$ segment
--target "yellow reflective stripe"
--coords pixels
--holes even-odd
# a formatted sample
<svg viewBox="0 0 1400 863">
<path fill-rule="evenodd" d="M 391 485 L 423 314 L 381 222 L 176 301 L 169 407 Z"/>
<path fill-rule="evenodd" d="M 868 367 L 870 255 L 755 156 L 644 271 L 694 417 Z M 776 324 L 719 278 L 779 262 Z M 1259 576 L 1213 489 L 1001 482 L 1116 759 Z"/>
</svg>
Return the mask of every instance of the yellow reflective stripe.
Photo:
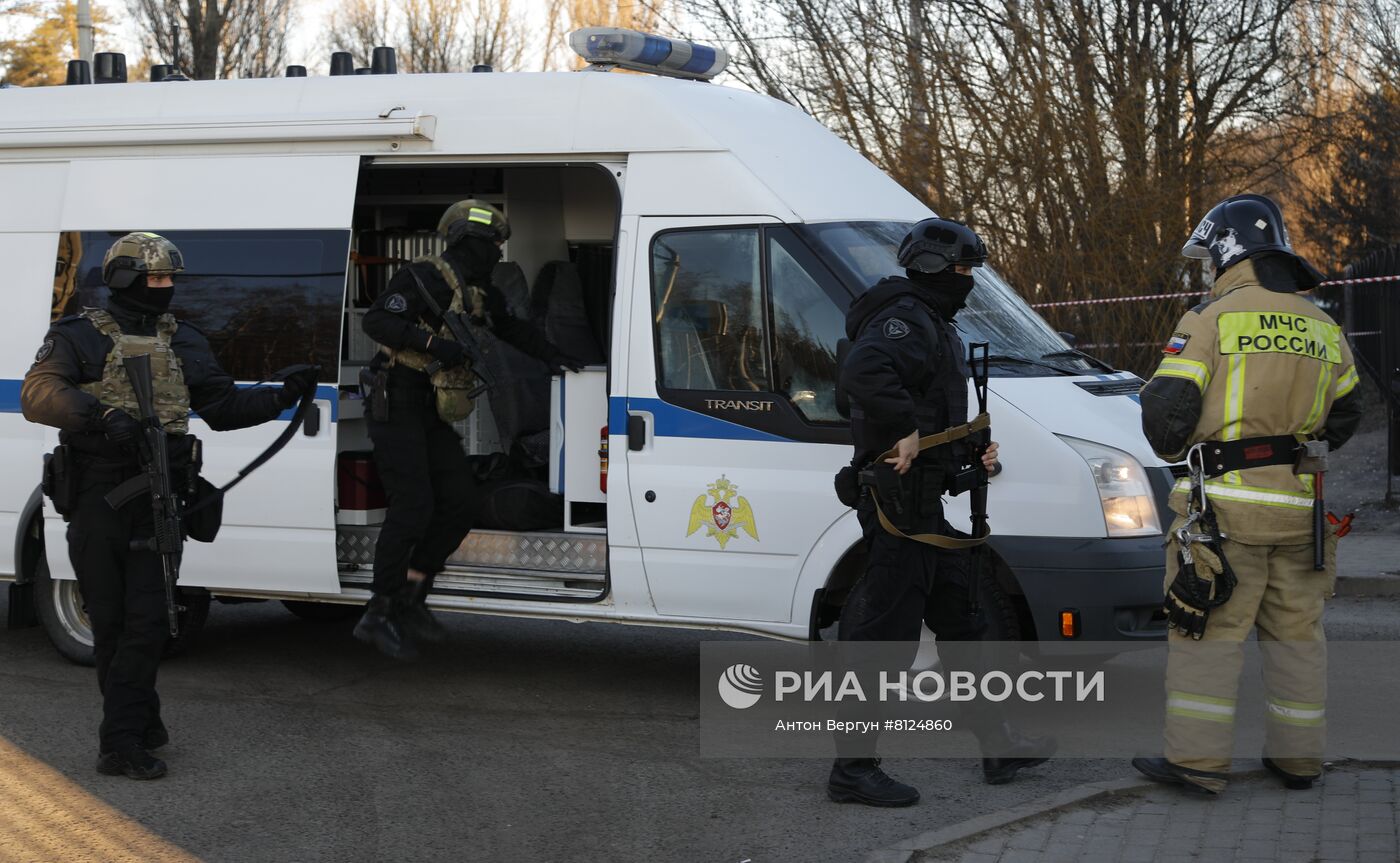
<svg viewBox="0 0 1400 863">
<path fill-rule="evenodd" d="M 492 222 L 492 213 L 488 210 L 477 208 L 472 208 L 469 210 L 468 221 L 490 225 Z"/>
<path fill-rule="evenodd" d="M 1269 718 L 1287 724 L 1305 727 L 1318 727 L 1324 725 L 1325 715 L 1324 704 L 1314 703 L 1291 702 L 1270 698 L 1267 705 Z"/>
<path fill-rule="evenodd" d="M 1303 425 L 1299 431 L 1303 434 L 1309 434 L 1314 431 L 1323 418 L 1323 412 L 1327 397 L 1328 383 L 1330 379 L 1330 368 L 1324 364 L 1319 367 L 1313 403 Z"/>
<path fill-rule="evenodd" d="M 1182 378 L 1194 381 L 1203 392 L 1208 385 L 1210 380 L 1210 370 L 1205 364 L 1197 361 L 1180 358 L 1167 358 L 1162 360 L 1154 376 L 1165 376 Z"/>
<path fill-rule="evenodd" d="M 1231 355 L 1241 355 L 1251 353 L 1282 353 L 1314 358 L 1329 364 L 1341 363 L 1341 328 L 1336 324 L 1304 315 L 1282 312 L 1228 312 L 1220 315 L 1217 321 L 1220 353 Z"/>
<path fill-rule="evenodd" d="M 1351 392 L 1359 384 L 1359 376 L 1355 366 L 1352 366 L 1340 377 L 1335 386 L 1335 397 L 1340 398 Z"/>
<path fill-rule="evenodd" d="M 1242 430 L 1246 355 L 1242 354 L 1230 354 L 1223 418 L 1223 440 L 1230 441 L 1240 439 Z M 1242 477 L 1238 471 L 1231 471 L 1223 476 L 1224 482 L 1236 485 L 1242 484 Z"/>
<path fill-rule="evenodd" d="M 1217 480 L 1209 480 L 1206 484 L 1208 497 L 1227 499 L 1262 505 L 1301 509 L 1312 509 L 1313 502 L 1310 496 L 1250 486 L 1226 484 Z M 1179 479 L 1173 490 L 1189 494 L 1190 484 L 1188 479 Z"/>
<path fill-rule="evenodd" d="M 1182 692 L 1168 691 L 1167 713 L 1180 716 L 1227 724 L 1233 722 L 1235 711 L 1235 704 L 1233 700 Z"/>
</svg>

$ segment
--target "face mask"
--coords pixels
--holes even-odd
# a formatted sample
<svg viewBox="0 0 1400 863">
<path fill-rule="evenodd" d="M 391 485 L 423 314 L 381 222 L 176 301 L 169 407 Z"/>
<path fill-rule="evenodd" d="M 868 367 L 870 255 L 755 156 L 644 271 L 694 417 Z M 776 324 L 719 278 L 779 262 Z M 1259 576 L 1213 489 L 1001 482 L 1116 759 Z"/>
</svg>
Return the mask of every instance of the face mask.
<svg viewBox="0 0 1400 863">
<path fill-rule="evenodd" d="M 129 308 L 148 314 L 162 314 L 167 311 L 173 298 L 173 288 L 152 288 L 148 286 L 144 276 L 140 276 L 130 287 L 113 292 L 113 300 Z"/>
<path fill-rule="evenodd" d="M 479 237 L 468 236 L 454 246 L 454 251 L 458 252 L 464 262 L 469 273 L 474 276 L 480 276 L 489 275 L 491 269 L 501 258 L 501 248 L 493 241 Z"/>
<path fill-rule="evenodd" d="M 934 304 L 948 317 L 965 307 L 966 301 L 975 284 L 974 277 L 970 274 L 960 274 L 950 268 L 935 274 L 912 273 L 915 282 L 929 291 Z"/>
</svg>

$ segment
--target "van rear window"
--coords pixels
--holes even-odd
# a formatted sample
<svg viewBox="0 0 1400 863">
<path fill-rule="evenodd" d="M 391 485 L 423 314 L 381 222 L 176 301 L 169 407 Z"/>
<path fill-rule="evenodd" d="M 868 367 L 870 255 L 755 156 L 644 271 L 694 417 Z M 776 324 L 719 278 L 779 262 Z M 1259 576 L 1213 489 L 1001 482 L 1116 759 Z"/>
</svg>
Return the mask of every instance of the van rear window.
<svg viewBox="0 0 1400 863">
<path fill-rule="evenodd" d="M 315 362 L 330 370 L 337 369 L 350 232 L 341 230 L 187 231 L 140 226 L 129 230 L 152 230 L 173 242 L 181 252 L 186 270 L 176 276 L 171 312 L 205 332 L 222 367 L 241 382 L 263 381 L 280 368 L 296 363 Z M 109 231 L 63 231 L 58 244 L 51 319 L 106 304 L 109 292 L 102 279 L 102 260 L 108 248 L 129 229 Z"/>
</svg>

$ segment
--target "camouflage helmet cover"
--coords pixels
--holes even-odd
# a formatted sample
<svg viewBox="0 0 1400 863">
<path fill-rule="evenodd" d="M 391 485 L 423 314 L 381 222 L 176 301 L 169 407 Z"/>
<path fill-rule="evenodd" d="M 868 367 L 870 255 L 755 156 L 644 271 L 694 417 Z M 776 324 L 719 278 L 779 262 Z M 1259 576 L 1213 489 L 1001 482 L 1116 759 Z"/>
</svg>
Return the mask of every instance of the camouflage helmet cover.
<svg viewBox="0 0 1400 863">
<path fill-rule="evenodd" d="M 132 232 L 121 237 L 108 249 L 103 261 L 103 279 L 111 288 L 120 290 L 131 286 L 139 276 L 154 273 L 174 274 L 184 270 L 182 255 L 176 246 L 166 238 L 152 232 Z"/>
<path fill-rule="evenodd" d="M 453 204 L 443 214 L 438 225 L 438 231 L 450 247 L 467 236 L 477 236 L 497 242 L 507 240 L 511 234 L 509 224 L 502 212 L 490 204 L 477 199 L 467 199 Z"/>
</svg>

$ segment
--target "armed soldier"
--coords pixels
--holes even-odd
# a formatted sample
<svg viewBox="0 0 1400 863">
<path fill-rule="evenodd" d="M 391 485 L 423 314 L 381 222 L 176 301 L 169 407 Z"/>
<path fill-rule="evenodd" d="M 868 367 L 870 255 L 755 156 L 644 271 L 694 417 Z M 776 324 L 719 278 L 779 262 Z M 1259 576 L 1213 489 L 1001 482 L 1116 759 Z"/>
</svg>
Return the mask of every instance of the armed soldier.
<svg viewBox="0 0 1400 863">
<path fill-rule="evenodd" d="M 1165 758 L 1135 758 L 1132 764 L 1151 779 L 1202 793 L 1220 793 L 1228 780 L 1242 643 L 1257 625 L 1268 697 L 1265 765 L 1289 788 L 1308 788 L 1320 774 L 1324 729 L 1325 657 L 1321 616 L 1334 576 L 1333 531 L 1322 523 L 1322 476 L 1327 448 L 1337 449 L 1352 436 L 1361 418 L 1357 374 L 1348 344 L 1332 318 L 1296 293 L 1316 287 L 1322 276 L 1292 249 L 1279 207 L 1267 197 L 1244 194 L 1225 199 L 1208 212 L 1182 249 L 1183 256 L 1209 261 L 1215 279 L 1208 299 L 1187 313 L 1168 342 L 1157 371 L 1141 392 L 1143 429 L 1154 450 L 1167 459 L 1187 458 L 1192 476 L 1178 482 L 1169 502 L 1177 515 L 1167 556 L 1169 640 Z"/>
<path fill-rule="evenodd" d="M 981 641 L 985 625 L 977 609 L 969 537 L 953 529 L 943 516 L 941 494 L 972 490 L 1000 470 L 997 443 L 984 439 L 985 422 L 967 424 L 969 367 L 953 320 L 974 287 L 973 268 L 984 264 L 988 252 L 978 235 L 960 222 L 935 218 L 918 222 L 902 242 L 897 256 L 908 277 L 887 277 L 854 301 L 847 315 L 846 332 L 852 346 L 840 369 L 840 395 L 848 400 L 855 450 L 851 465 L 837 477 L 842 501 L 857 508 L 866 539 L 867 569 L 847 598 L 839 623 L 839 640 L 917 643 L 925 621 L 941 641 Z M 919 801 L 919 791 L 886 775 L 875 758 L 852 757 L 838 736 L 837 757 L 827 785 L 831 800 L 881 806 L 907 806 Z M 1053 745 L 1048 740 L 1019 737 L 1003 722 L 982 717 L 974 729 L 984 750 L 984 778 L 992 785 L 1010 781 L 1018 770 L 1044 762 L 1039 754 Z M 976 475 L 961 488 L 955 478 L 970 472 Z M 938 534 L 937 545 L 912 536 Z"/>
<path fill-rule="evenodd" d="M 419 642 L 440 642 L 443 630 L 425 606 L 434 578 L 465 537 L 473 521 L 474 481 L 460 438 L 450 424 L 468 417 L 482 388 L 470 326 L 485 327 L 506 342 L 550 365 L 556 371 L 580 369 L 581 364 L 566 356 L 534 326 L 513 316 L 491 276 L 511 229 L 503 214 L 491 205 L 470 198 L 448 207 L 437 227 L 447 246 L 442 255 L 418 259 L 400 270 L 363 319 L 363 331 L 382 347 L 371 365 L 368 426 L 378 472 L 388 495 L 388 511 L 375 548 L 373 595 L 353 634 L 392 658 L 415 659 Z"/>
<path fill-rule="evenodd" d="M 176 274 L 185 268 L 179 250 L 168 240 L 154 233 L 130 233 L 116 241 L 105 254 L 102 273 L 111 293 L 106 309 L 89 309 L 53 322 L 21 387 L 21 405 L 26 419 L 60 429 L 61 454 L 53 456 L 65 463 L 61 487 L 48 486 L 54 505 L 68 520 L 69 554 L 92 627 L 96 665 L 103 706 L 97 771 L 149 780 L 165 775 L 167 765 L 149 752 L 169 742 L 155 687 L 158 665 L 168 639 L 166 588 L 161 557 L 153 550 L 132 550 L 131 542 L 149 540 L 155 531 L 149 495 L 114 509 L 106 495 L 142 472 L 143 434 L 135 392 L 122 358 L 149 356 L 155 408 L 169 440 L 172 470 L 186 468 L 197 443 L 186 433 L 191 408 L 215 430 L 240 429 L 266 422 L 315 388 L 315 371 L 307 370 L 287 379 L 280 389 L 239 389 L 217 362 L 203 333 L 168 313 Z"/>
</svg>

